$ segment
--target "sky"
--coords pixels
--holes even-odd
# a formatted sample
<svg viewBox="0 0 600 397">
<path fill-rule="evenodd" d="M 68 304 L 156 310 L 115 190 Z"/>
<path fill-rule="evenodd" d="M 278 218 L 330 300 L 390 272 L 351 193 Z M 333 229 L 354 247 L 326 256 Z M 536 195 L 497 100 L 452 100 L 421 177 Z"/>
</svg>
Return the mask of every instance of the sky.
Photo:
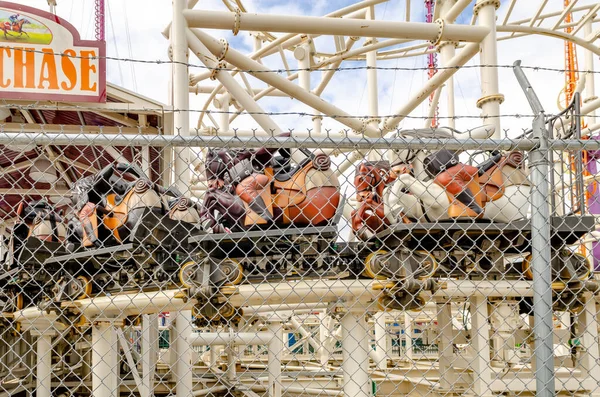
<svg viewBox="0 0 600 397">
<path fill-rule="evenodd" d="M 106 39 L 108 56 L 154 61 L 168 59 L 168 41 L 160 34 L 172 18 L 171 0 L 106 0 Z M 170 70 L 169 65 L 108 61 L 107 81 L 169 104 Z M 554 38 L 537 36 L 503 41 L 498 43 L 498 64 L 511 66 L 515 60 L 521 59 L 524 65 L 564 69 L 563 42 Z M 379 114 L 391 114 L 427 81 L 426 71 L 378 71 Z M 350 114 L 365 115 L 368 108 L 366 93 L 366 70 L 338 72 L 323 94 L 324 98 Z M 466 68 L 457 72 L 455 79 L 455 98 L 456 116 L 470 116 L 456 119 L 456 128 L 461 129 L 472 128 L 482 123 L 478 116 L 481 112 L 474 104 L 481 95 L 480 72 L 477 68 Z M 350 4 L 354 0 L 242 0 L 245 7 L 252 12 L 288 15 L 307 15 L 320 16 Z M 72 23 L 86 39 L 94 39 L 94 0 L 58 0 L 57 14 Z M 556 72 L 525 70 L 547 113 L 557 112 L 556 98 L 564 84 L 563 74 Z M 531 110 L 510 68 L 500 68 L 499 73 L 500 91 L 506 98 L 500 109 L 502 114 L 530 114 Z M 287 98 L 267 98 L 259 102 L 265 111 L 288 112 L 310 112 L 305 105 Z M 393 21 L 405 19 L 405 1 L 392 0 L 376 6 L 375 13 L 378 19 Z M 252 52 L 252 39 L 246 31 L 234 37 L 231 31 L 211 30 L 207 32 L 217 38 L 226 38 L 232 47 L 244 53 Z M 310 117 L 293 115 L 274 117 L 275 122 L 284 130 L 309 128 L 312 124 Z M 528 18 L 535 14 L 541 0 L 520 0 L 515 8 L 511 20 Z M 424 68 L 427 62 L 424 56 L 396 60 L 380 61 L 377 66 L 392 67 Z M 502 127 L 510 130 L 512 136 L 531 126 L 530 118 L 502 118 Z M 411 21 L 425 21 L 424 8 L 419 1 L 412 0 Z M 227 10 L 220 0 L 200 0 L 196 9 Z M 249 116 L 242 116 L 231 126 L 246 129 L 257 125 Z M 206 99 L 203 95 L 191 95 L 190 108 L 198 110 L 203 107 Z M 316 39 L 317 50 L 326 51 L 333 49 L 332 39 Z M 272 68 L 282 68 L 283 64 L 277 55 L 265 59 L 265 64 Z M 23 4 L 44 9 L 48 8 L 46 0 L 22 0 Z M 457 23 L 468 24 L 472 16 L 472 5 L 458 19 Z M 423 120 L 406 120 L 401 124 L 402 128 L 422 127 Z M 345 127 L 333 120 L 324 120 L 324 127 L 337 131 Z M 546 10 L 561 10 L 563 0 L 549 0 Z M 497 16 L 502 21 L 507 9 L 508 1 L 503 0 Z M 427 108 L 426 102 L 414 112 L 415 116 L 426 116 Z M 440 115 L 445 116 L 446 108 L 443 92 L 440 104 Z M 289 52 L 288 61 L 292 68 L 299 66 Z M 321 76 L 313 72 L 312 87 L 316 86 Z M 583 51 L 578 49 L 579 65 L 583 70 Z M 250 77 L 251 84 L 260 88 L 265 85 Z M 196 126 L 198 113 L 192 113 L 191 125 Z M 480 60 L 477 55 L 467 65 L 478 65 Z M 190 63 L 200 65 L 199 61 L 191 55 Z M 358 63 L 346 62 L 342 66 L 355 67 Z M 191 67 L 190 73 L 202 72 L 202 69 Z M 581 0 L 580 4 L 596 3 L 594 0 Z M 595 69 L 599 70 L 598 60 L 595 56 Z M 353 48 L 363 46 L 362 39 Z M 214 83 L 206 80 L 204 84 Z"/>
</svg>

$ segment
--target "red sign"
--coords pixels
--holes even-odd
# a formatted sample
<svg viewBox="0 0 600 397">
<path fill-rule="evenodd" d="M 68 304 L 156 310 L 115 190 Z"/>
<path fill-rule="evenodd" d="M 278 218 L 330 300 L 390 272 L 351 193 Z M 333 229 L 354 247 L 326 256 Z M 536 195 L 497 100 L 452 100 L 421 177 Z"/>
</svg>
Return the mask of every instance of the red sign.
<svg viewBox="0 0 600 397">
<path fill-rule="evenodd" d="M 47 100 L 78 102 L 106 102 L 106 75 L 105 42 L 81 40 L 78 32 L 70 23 L 48 12 L 17 4 L 0 1 L 0 99 Z"/>
</svg>

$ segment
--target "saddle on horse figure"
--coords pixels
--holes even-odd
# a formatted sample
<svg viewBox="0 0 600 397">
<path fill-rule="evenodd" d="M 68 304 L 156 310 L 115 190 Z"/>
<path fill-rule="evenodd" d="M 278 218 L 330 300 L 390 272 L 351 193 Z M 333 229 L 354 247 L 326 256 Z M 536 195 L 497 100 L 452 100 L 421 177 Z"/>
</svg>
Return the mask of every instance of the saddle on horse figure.
<svg viewBox="0 0 600 397">
<path fill-rule="evenodd" d="M 333 218 L 341 197 L 338 179 L 330 168 L 330 158 L 324 154 L 314 154 L 307 150 L 300 149 L 306 157 L 299 164 L 292 166 L 290 160 L 290 152 L 284 149 L 279 151 L 279 156 L 275 156 L 278 150 L 265 148 L 257 150 L 210 150 L 206 160 L 206 170 L 209 188 L 205 196 L 201 215 L 205 228 L 217 233 L 228 231 L 240 231 L 262 226 L 319 226 L 325 224 Z"/>
</svg>

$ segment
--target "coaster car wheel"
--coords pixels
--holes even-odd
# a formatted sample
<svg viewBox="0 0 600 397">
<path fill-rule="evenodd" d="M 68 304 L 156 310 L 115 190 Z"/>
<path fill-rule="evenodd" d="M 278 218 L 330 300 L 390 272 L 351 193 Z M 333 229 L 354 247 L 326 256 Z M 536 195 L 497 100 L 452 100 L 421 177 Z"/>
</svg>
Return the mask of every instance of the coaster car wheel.
<svg viewBox="0 0 600 397">
<path fill-rule="evenodd" d="M 195 285 L 194 281 L 198 264 L 193 261 L 188 261 L 181 266 L 179 273 L 179 280 L 181 284 L 184 288 L 191 288 Z"/>
<path fill-rule="evenodd" d="M 421 250 L 420 251 L 416 251 L 416 253 L 420 254 L 425 256 L 425 259 L 422 260 L 419 267 L 426 273 L 418 277 L 421 281 L 432 277 L 435 273 L 439 267 L 439 264 L 433 254 L 427 251 Z"/>
<path fill-rule="evenodd" d="M 78 276 L 76 279 L 78 282 L 82 291 L 81 295 L 80 295 L 76 298 L 77 300 L 84 299 L 90 297 L 92 293 L 92 289 L 93 285 L 91 280 L 88 278 L 84 276 Z"/>
<path fill-rule="evenodd" d="M 372 279 L 379 280 L 383 280 L 387 279 L 387 277 L 380 275 L 376 269 L 375 271 L 376 260 L 381 258 L 389 254 L 388 251 L 383 250 L 379 250 L 369 254 L 366 258 L 364 264 L 364 269 L 362 274 L 367 277 Z"/>
</svg>

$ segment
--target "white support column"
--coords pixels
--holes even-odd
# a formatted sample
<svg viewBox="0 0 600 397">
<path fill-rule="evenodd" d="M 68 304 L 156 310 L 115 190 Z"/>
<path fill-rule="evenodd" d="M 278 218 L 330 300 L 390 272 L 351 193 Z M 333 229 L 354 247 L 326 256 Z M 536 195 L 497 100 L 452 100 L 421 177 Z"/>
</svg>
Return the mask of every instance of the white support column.
<svg viewBox="0 0 600 397">
<path fill-rule="evenodd" d="M 453 330 L 451 309 L 453 305 L 449 302 L 445 302 L 437 305 L 437 320 L 440 328 L 439 329 L 438 349 L 439 359 L 440 385 L 443 390 L 451 390 L 456 379 L 455 372 L 452 366 L 454 356 L 453 349 Z"/>
<path fill-rule="evenodd" d="M 225 348 L 227 359 L 227 368 L 225 374 L 226 379 L 232 382 L 236 381 L 237 374 L 236 371 L 236 361 L 235 346 L 233 342 L 228 343 Z"/>
<path fill-rule="evenodd" d="M 300 87 L 309 92 L 311 91 L 311 70 L 310 72 L 311 64 L 311 46 L 309 42 L 305 42 L 294 49 L 294 56 L 298 63 L 298 83 Z M 320 118 L 316 116 L 313 120 L 313 127 L 316 125 L 319 129 L 313 128 L 313 133 L 320 133 Z M 308 113 L 315 113 L 315 111 L 310 105 L 307 108 Z M 297 156 L 299 155 L 294 153 L 299 150 L 293 148 L 292 152 Z"/>
<path fill-rule="evenodd" d="M 583 96 L 583 103 L 585 104 L 594 100 L 598 98 L 595 93 L 595 85 L 594 64 L 593 60 L 594 54 L 590 51 L 584 48 L 583 50 L 584 54 L 585 70 L 586 74 L 586 78 L 585 93 Z M 592 33 L 592 21 L 588 20 L 584 25 L 584 36 L 589 37 Z M 596 115 L 595 109 L 589 113 L 588 117 L 591 118 L 591 122 L 588 122 L 588 124 L 596 124 L 595 114 Z"/>
<path fill-rule="evenodd" d="M 365 320 L 365 311 L 360 308 L 352 308 L 345 313 L 341 319 L 341 323 L 343 335 L 342 343 L 343 355 L 342 369 L 343 373 L 343 395 L 349 397 L 367 397 L 371 396 L 371 383 L 369 377 L 369 354 L 370 346 L 367 331 L 367 324 Z"/>
<path fill-rule="evenodd" d="M 492 380 L 492 374 L 490 364 L 490 348 L 489 344 L 490 336 L 490 326 L 488 320 L 488 301 L 486 296 L 477 295 L 470 298 L 471 328 L 471 342 L 473 351 L 476 353 L 471 364 L 473 372 L 473 380 L 472 389 L 476 396 L 492 396 L 493 394 L 490 388 Z"/>
<path fill-rule="evenodd" d="M 114 320 L 103 320 L 95 322 L 92 328 L 92 397 L 119 397 L 119 365 L 118 342 L 117 335 L 114 329 Z"/>
<path fill-rule="evenodd" d="M 36 397 L 51 397 L 52 363 L 52 338 L 56 333 L 53 331 L 43 331 L 39 333 L 32 331 L 32 335 L 37 337 L 37 354 L 36 377 L 37 386 L 35 390 Z"/>
<path fill-rule="evenodd" d="M 140 395 L 150 397 L 154 396 L 154 386 L 155 370 L 158 357 L 158 334 L 159 336 L 158 318 L 158 314 L 144 314 L 142 317 L 142 333 L 141 337 L 142 347 L 142 383 L 144 391 L 140 390 Z"/>
<path fill-rule="evenodd" d="M 176 359 L 174 376 L 176 384 L 176 397 L 186 397 L 191 395 L 193 388 L 193 368 L 191 360 L 192 358 L 192 349 L 188 339 L 192 333 L 192 314 L 191 310 L 185 310 L 174 313 L 174 329 L 176 334 L 175 347 L 175 355 Z"/>
<path fill-rule="evenodd" d="M 330 326 L 330 318 L 328 315 L 326 310 L 320 311 L 319 318 L 320 321 L 319 326 L 319 347 L 318 351 L 319 361 L 324 370 L 328 364 L 330 356 L 330 352 L 327 346 L 327 339 L 330 333 L 329 324 Z"/>
<path fill-rule="evenodd" d="M 219 121 L 219 125 L 217 126 L 218 130 L 218 135 L 225 131 L 229 131 L 230 127 L 229 115 L 229 111 L 231 96 L 229 93 L 227 93 L 218 96 L 215 100 L 214 103 L 220 113 L 218 121 Z"/>
<path fill-rule="evenodd" d="M 590 294 L 586 294 L 585 299 L 584 309 L 579 316 L 578 321 L 579 335 L 582 353 L 579 364 L 584 375 L 582 377 L 586 389 L 592 390 L 591 396 L 599 396 L 600 392 L 596 378 L 598 361 L 600 363 L 600 358 L 598 332 L 598 311 L 595 298 Z"/>
<path fill-rule="evenodd" d="M 481 67 L 481 74 L 482 96 L 477 102 L 477 106 L 482 109 L 482 116 L 485 123 L 489 123 L 495 125 L 495 131 L 492 138 L 497 139 L 503 137 L 499 118 L 500 110 L 500 104 L 504 101 L 504 96 L 499 93 L 498 72 L 498 68 L 494 65 L 498 65 L 496 31 L 496 11 L 500 6 L 500 0 L 488 1 L 490 0 L 477 0 L 474 10 L 475 15 L 478 15 L 478 22 L 480 26 L 488 28 L 489 32 L 481 43 L 480 62 L 483 65 L 491 65 L 491 67 Z M 492 117 L 488 119 L 485 117 Z"/>
<path fill-rule="evenodd" d="M 186 38 L 187 21 L 183 16 L 183 12 L 187 9 L 187 0 L 173 0 L 173 13 L 171 39 L 172 58 L 173 60 L 172 69 L 173 73 L 172 80 L 172 103 L 174 111 L 174 135 L 189 136 L 189 91 L 188 56 L 188 44 Z M 174 182 L 179 189 L 184 195 L 189 189 L 190 176 L 189 157 L 190 152 L 188 148 L 177 148 L 174 154 L 174 172 L 175 170 Z"/>
<path fill-rule="evenodd" d="M 413 345 L 413 318 L 406 311 L 404 314 L 404 336 L 406 348 L 406 359 L 411 363 L 413 359 L 413 350 L 414 352 Z"/>
<path fill-rule="evenodd" d="M 368 121 L 374 126 L 372 127 L 377 128 L 379 121 L 378 94 L 377 63 L 377 50 L 366 52 L 367 78 L 368 104 L 369 108 L 369 116 L 372 120 Z M 367 19 L 374 20 L 375 16 L 374 6 L 368 7 Z M 366 40 L 365 45 L 376 44 L 377 40 L 374 36 Z"/>
<path fill-rule="evenodd" d="M 284 347 L 283 336 L 283 331 L 282 322 L 269 322 L 268 329 L 274 336 L 268 347 L 268 393 L 269 397 L 281 397 L 282 393 L 281 364 Z"/>
<path fill-rule="evenodd" d="M 386 324 L 386 319 L 387 315 L 385 311 L 381 311 L 374 314 L 373 318 L 374 322 L 375 338 L 375 348 L 376 346 L 375 355 L 376 360 L 375 364 L 379 370 L 387 370 L 388 352 L 388 342 Z"/>
<path fill-rule="evenodd" d="M 455 116 L 455 103 L 454 82 L 453 75 L 445 82 L 446 90 L 447 118 L 444 125 L 455 129 L 455 121 L 453 117 Z M 455 56 L 456 42 L 442 42 L 437 49 L 439 51 L 441 60 L 440 61 L 441 67 L 445 67 L 451 59 Z"/>
</svg>

